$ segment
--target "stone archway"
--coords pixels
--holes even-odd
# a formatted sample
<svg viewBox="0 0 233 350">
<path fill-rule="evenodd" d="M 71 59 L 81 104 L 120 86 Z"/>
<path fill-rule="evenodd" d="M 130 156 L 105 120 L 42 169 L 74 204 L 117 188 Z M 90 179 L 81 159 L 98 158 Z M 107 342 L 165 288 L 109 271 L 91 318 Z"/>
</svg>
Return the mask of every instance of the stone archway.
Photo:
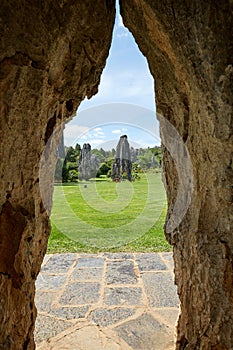
<svg viewBox="0 0 233 350">
<path fill-rule="evenodd" d="M 166 232 L 167 237 L 174 247 L 175 272 L 181 306 L 176 349 L 231 349 L 233 345 L 233 239 L 231 234 L 232 224 L 232 92 L 232 1 L 216 2 L 211 1 L 187 3 L 183 1 L 152 2 L 148 0 L 121 0 L 121 10 L 126 26 L 131 30 L 141 50 L 146 56 L 156 83 L 157 110 L 174 125 L 187 145 L 192 159 L 194 174 L 194 192 L 189 210 L 178 228 L 172 233 Z M 114 1 L 29 1 L 3 0 L 0 9 L 1 21 L 0 84 L 1 108 L 0 131 L 1 176 L 0 185 L 0 323 L 0 349 L 34 349 L 33 332 L 36 313 L 34 304 L 35 282 L 46 248 L 50 229 L 49 220 L 41 198 L 39 187 L 39 163 L 45 146 L 55 128 L 73 115 L 84 96 L 90 97 L 97 92 L 100 76 L 106 61 L 110 45 L 115 14 Z M 169 202 L 168 217 L 172 212 L 177 190 L 177 179 L 176 170 L 168 152 L 164 149 L 164 166 Z M 51 160 L 51 168 L 47 175 L 48 202 L 52 195 L 52 179 L 54 164 Z"/>
</svg>

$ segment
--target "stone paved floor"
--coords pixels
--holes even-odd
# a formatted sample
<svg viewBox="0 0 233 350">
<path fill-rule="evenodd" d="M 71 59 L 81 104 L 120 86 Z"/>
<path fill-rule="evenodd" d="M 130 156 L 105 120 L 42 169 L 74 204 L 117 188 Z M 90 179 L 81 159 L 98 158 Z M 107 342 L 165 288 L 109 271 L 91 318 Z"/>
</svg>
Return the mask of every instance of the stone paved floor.
<svg viewBox="0 0 233 350">
<path fill-rule="evenodd" d="M 42 268 L 37 280 L 36 304 L 38 312 L 35 335 L 38 350 L 66 350 L 131 350 L 167 350 L 174 349 L 174 342 L 175 326 L 178 314 L 178 300 L 173 280 L 173 263 L 171 253 L 134 254 L 128 253 L 103 253 L 98 255 L 78 254 L 64 254 L 46 255 Z"/>
</svg>

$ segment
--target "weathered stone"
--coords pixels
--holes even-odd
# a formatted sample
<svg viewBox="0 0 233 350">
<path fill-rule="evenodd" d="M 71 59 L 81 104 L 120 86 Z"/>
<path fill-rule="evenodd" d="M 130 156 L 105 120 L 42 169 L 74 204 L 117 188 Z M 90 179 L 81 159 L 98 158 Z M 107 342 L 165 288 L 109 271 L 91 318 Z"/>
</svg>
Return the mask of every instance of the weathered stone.
<svg viewBox="0 0 233 350">
<path fill-rule="evenodd" d="M 122 135 L 124 136 L 121 136 L 116 148 L 116 151 L 113 165 L 112 166 L 111 176 L 112 180 L 116 180 L 127 179 L 130 181 L 132 180 L 132 173 L 131 175 L 132 166 L 130 148 L 127 138 L 127 135 Z"/>
<path fill-rule="evenodd" d="M 160 320 L 160 322 L 165 323 L 163 324 L 170 325 L 173 329 L 176 324 L 178 319 L 179 311 L 180 310 L 176 307 L 177 308 L 165 308 L 163 309 L 159 308 L 159 309 L 154 311 L 153 314 L 157 320 Z"/>
<path fill-rule="evenodd" d="M 232 115 L 233 97 L 232 90 L 233 68 L 232 62 L 233 52 L 232 40 L 233 22 L 232 1 L 217 2 L 207 1 L 198 1 L 187 3 L 180 1 L 121 0 L 121 11 L 124 23 L 133 34 L 140 49 L 147 58 L 150 70 L 155 80 L 156 110 L 165 117 L 160 117 L 162 142 L 164 146 L 163 164 L 164 180 L 168 198 L 168 211 L 165 229 L 168 241 L 174 246 L 175 278 L 181 303 L 181 312 L 178 327 L 177 350 L 186 349 L 194 350 L 201 349 L 233 349 L 233 243 L 232 226 L 233 222 L 232 207 L 232 163 L 233 145 L 232 138 L 233 130 Z M 188 196 L 183 184 L 188 186 L 187 179 L 192 183 L 193 189 L 191 203 L 185 203 Z M 179 211 L 183 207 L 175 205 L 178 194 L 182 199 L 182 203 L 188 209 L 184 216 L 179 217 Z M 174 126 L 185 146 L 181 148 L 172 135 L 170 125 Z M 186 166 L 188 153 L 192 164 L 191 169 Z M 179 223 L 172 227 L 171 218 Z"/>
<path fill-rule="evenodd" d="M 75 305 L 89 304 L 96 303 L 99 298 L 100 294 L 100 285 L 99 283 L 87 282 L 77 282 L 75 283 L 71 283 L 68 285 L 60 299 L 60 303 L 63 305 L 68 305 L 77 304 Z"/>
<path fill-rule="evenodd" d="M 151 72 L 156 82 L 157 111 L 166 119 L 160 117 L 162 142 L 166 144 L 163 163 L 164 177 L 168 198 L 168 213 L 166 227 L 166 237 L 174 247 L 175 273 L 181 305 L 181 313 L 178 326 L 177 349 L 233 349 L 233 301 L 232 170 L 232 78 L 233 74 L 232 59 L 232 1 L 197 1 L 188 3 L 180 1 L 121 0 L 121 10 L 125 23 L 132 32 L 143 54 L 147 57 Z M 49 218 L 52 202 L 52 186 L 58 142 L 65 122 L 73 116 L 81 100 L 96 93 L 111 41 L 114 18 L 114 2 L 101 0 L 72 2 L 60 1 L 42 1 L 2 0 L 0 10 L 1 45 L 0 50 L 0 152 L 1 156 L 0 193 L 0 230 L 1 234 L 0 255 L 0 324 L 0 347 L 4 349 L 34 349 L 33 333 L 36 310 L 34 305 L 35 283 L 45 252 L 50 229 Z M 177 217 L 176 197 L 181 191 L 184 202 L 187 195 L 181 189 L 190 174 L 185 166 L 187 153 L 173 161 L 178 145 L 173 145 L 164 121 L 169 121 L 179 133 L 191 157 L 193 177 L 193 193 L 191 203 L 185 217 Z M 178 227 L 171 228 L 171 218 L 178 220 Z M 183 173 L 183 179 L 177 177 Z"/>
<path fill-rule="evenodd" d="M 35 333 L 35 341 L 38 343 L 49 338 L 54 336 L 58 334 L 73 325 L 71 324 L 73 323 L 54 318 L 49 316 L 41 315 L 39 315 L 37 319 Z"/>
<path fill-rule="evenodd" d="M 79 180 L 88 180 L 91 178 L 95 178 L 97 175 L 98 170 L 100 165 L 100 161 L 99 157 L 95 154 L 91 154 L 91 145 L 88 143 L 84 143 L 81 151 L 79 157 L 79 162 L 78 166 L 79 176 L 78 174 Z"/>
<path fill-rule="evenodd" d="M 63 123 L 74 115 L 78 106 L 85 96 L 89 98 L 97 92 L 101 73 L 105 65 L 111 41 L 115 13 L 113 0 L 106 2 L 102 0 L 70 3 L 56 0 L 51 2 L 35 0 L 26 2 L 19 0 L 2 0 L 0 8 L 0 30 L 1 34 L 0 55 L 0 99 L 1 103 L 0 134 L 0 153 L 1 157 L 0 178 L 0 231 L 1 235 L 0 254 L 0 324 L 0 348 L 11 349 L 34 349 L 33 333 L 36 311 L 34 304 L 35 280 L 40 268 L 46 248 L 50 227 L 48 214 L 51 210 L 53 181 L 56 159 L 56 151 L 63 127 Z M 40 187 L 44 188 L 43 200 Z M 47 144 L 46 153 L 42 156 Z"/>
<path fill-rule="evenodd" d="M 104 303 L 109 306 L 112 305 L 141 305 L 143 304 L 142 299 L 142 290 L 141 288 L 129 287 L 116 287 L 114 288 L 107 288 L 105 289 L 104 298 Z"/>
<path fill-rule="evenodd" d="M 170 267 L 172 269 L 174 268 L 174 264 L 173 255 L 171 252 L 164 252 L 162 253 L 161 253 L 163 258 Z"/>
<path fill-rule="evenodd" d="M 76 266 L 77 268 L 92 267 L 103 267 L 104 263 L 104 258 L 98 257 L 97 258 L 93 257 L 91 259 L 87 257 L 81 257 L 83 258 L 79 258 L 77 263 Z"/>
<path fill-rule="evenodd" d="M 39 291 L 36 293 L 35 302 L 38 312 L 49 312 L 51 309 L 52 304 L 56 296 L 56 293 L 52 292 L 51 293 L 49 292 L 44 293 L 44 292 Z"/>
<path fill-rule="evenodd" d="M 89 309 L 89 306 L 85 305 L 86 306 L 74 307 L 63 307 L 53 308 L 50 310 L 50 314 L 63 319 L 70 320 L 76 319 L 83 318 L 85 317 Z"/>
<path fill-rule="evenodd" d="M 93 262 L 103 263 L 102 259 L 105 254 L 79 254 L 79 258 L 86 259 L 81 261 L 85 266 L 78 268 L 74 264 L 62 275 L 58 272 L 57 277 L 66 276 L 61 292 L 60 286 L 51 290 L 51 284 L 46 284 L 42 285 L 43 289 L 36 291 L 36 304 L 39 314 L 38 322 L 41 326 L 40 316 L 46 315 L 56 319 L 72 321 L 76 325 L 82 325 L 88 320 L 90 320 L 99 326 L 99 336 L 111 328 L 113 332 L 109 336 L 111 340 L 119 344 L 119 338 L 114 330 L 115 325 L 123 325 L 128 321 L 133 319 L 141 325 L 138 315 L 144 312 L 149 312 L 155 319 L 161 323 L 163 329 L 164 324 L 168 326 L 172 331 L 170 334 L 170 340 L 173 341 L 173 332 L 179 310 L 177 307 L 164 307 L 160 305 L 154 308 L 151 304 L 151 293 L 156 296 L 156 300 L 164 300 L 168 295 L 167 300 L 171 300 L 172 293 L 174 294 L 172 299 L 176 300 L 176 290 L 173 284 L 173 275 L 164 271 L 171 281 L 165 280 L 154 281 L 151 277 L 146 288 L 142 284 L 143 282 L 138 275 L 138 285 L 127 286 L 132 282 L 131 275 L 124 275 L 124 286 L 113 285 L 108 287 L 106 278 L 107 269 L 99 267 L 89 267 L 89 265 L 93 266 Z M 60 343 L 59 338 L 66 338 L 66 349 L 73 350 L 73 343 L 69 336 L 70 329 L 66 329 L 59 335 L 55 339 L 51 339 L 55 333 L 47 331 L 44 334 L 43 327 L 37 328 L 36 339 L 46 339 L 38 346 L 43 349 L 42 345 L 46 347 L 45 343 L 50 344 L 52 349 L 56 349 Z M 79 273 L 83 272 L 82 278 L 85 282 L 92 281 L 97 277 L 96 271 L 100 271 L 104 274 L 98 278 L 100 286 L 99 289 L 99 298 L 95 298 L 95 294 L 92 290 L 93 284 L 89 285 L 88 289 L 76 285 L 69 287 L 73 281 L 72 279 L 73 273 L 75 280 L 80 277 Z M 125 253 L 121 253 L 117 254 L 113 253 L 105 257 L 106 263 L 110 262 L 117 262 L 117 266 L 125 266 L 124 262 L 130 257 L 130 262 L 133 262 L 135 267 L 138 255 L 142 258 L 142 254 L 130 254 L 126 253 L 125 259 L 121 259 Z M 75 305 L 81 300 L 74 297 L 81 292 L 84 294 L 92 294 L 95 299 L 93 303 L 84 305 Z M 65 305 L 61 306 L 60 303 L 61 294 L 66 295 L 64 291 L 71 291 L 68 295 L 73 294 L 74 298 L 65 300 Z M 154 324 L 147 323 L 147 334 L 154 331 Z M 150 343 L 145 340 L 144 345 L 145 349 L 150 349 Z M 127 349 L 126 343 L 119 346 L 119 350 Z M 161 256 L 161 253 L 149 254 L 150 259 L 154 256 Z M 80 348 L 83 339 L 79 339 L 76 346 Z M 94 344 L 90 344 L 87 350 L 93 350 Z M 46 274 L 42 271 L 37 278 L 44 275 Z M 72 254 L 67 254 L 68 262 Z M 141 275 L 150 273 L 142 271 Z M 60 271 L 60 266 L 58 263 L 58 271 Z M 43 260 L 46 264 L 47 257 Z M 144 256 L 148 259 L 148 253 Z M 62 261 L 66 257 L 62 255 Z M 137 331 L 134 337 L 138 337 Z M 93 277 L 90 275 L 93 271 Z M 163 337 L 163 333 L 159 335 Z M 46 328 L 46 321 L 44 324 Z"/>
<path fill-rule="evenodd" d="M 165 264 L 164 264 L 159 256 L 160 255 L 150 254 L 137 254 L 136 259 L 140 272 L 147 271 L 153 271 L 153 270 L 157 271 L 162 270 L 166 270 L 167 268 Z"/>
<path fill-rule="evenodd" d="M 164 273 L 159 272 L 155 273 L 147 273 L 143 274 L 142 279 L 145 286 L 146 291 L 149 298 L 150 304 L 153 307 L 178 307 L 179 302 L 177 297 L 176 288 L 173 283 L 170 272 Z"/>
<path fill-rule="evenodd" d="M 79 156 L 79 163 L 78 167 L 79 175 L 79 180 L 89 180 L 91 177 L 91 145 L 88 143 L 84 143 L 83 147 Z"/>
<path fill-rule="evenodd" d="M 36 289 L 39 290 L 51 290 L 60 289 L 63 285 L 65 281 L 66 277 L 65 275 L 59 275 L 55 274 L 51 275 L 45 274 L 40 274 L 37 279 L 36 282 Z"/>
<path fill-rule="evenodd" d="M 62 132 L 62 135 L 58 145 L 57 152 L 57 157 L 63 159 L 65 159 L 66 155 L 65 150 L 64 138 L 64 134 Z"/>
<path fill-rule="evenodd" d="M 105 309 L 101 308 L 95 310 L 91 312 L 90 318 L 95 324 L 100 326 L 103 327 L 109 326 L 124 320 L 134 315 L 135 314 L 135 310 L 127 308 L 123 308 Z"/>
<path fill-rule="evenodd" d="M 104 257 L 105 256 L 109 259 L 122 260 L 129 259 L 133 259 L 133 254 L 129 253 L 104 253 Z"/>
<path fill-rule="evenodd" d="M 137 283 L 137 278 L 134 269 L 134 265 L 132 261 L 125 261 L 121 262 L 117 261 L 109 261 L 107 265 L 107 269 L 106 276 L 107 284 L 133 284 Z"/>
<path fill-rule="evenodd" d="M 64 273 L 74 264 L 76 259 L 77 259 L 77 255 L 75 254 L 68 254 L 70 255 L 64 254 L 56 254 L 51 257 L 46 264 L 44 264 L 41 270 L 42 272 L 51 273 L 55 273 L 53 272 L 60 273 Z"/>
<path fill-rule="evenodd" d="M 70 328 L 62 334 L 54 337 L 48 341 L 43 342 L 36 348 L 39 350 L 70 350 L 77 349 L 78 345 L 78 349 L 93 350 L 93 349 L 98 350 L 116 350 L 133 350 L 122 339 L 112 332 L 100 330 L 100 328 L 94 324 L 80 323 Z"/>
<path fill-rule="evenodd" d="M 90 268 L 78 269 L 76 268 L 72 273 L 70 277 L 70 280 L 73 281 L 100 281 L 103 275 L 103 269 L 101 268 Z"/>
<path fill-rule="evenodd" d="M 171 339 L 171 335 L 172 331 L 165 325 L 160 323 L 154 318 L 149 314 L 143 314 L 136 319 L 126 322 L 122 325 L 115 328 L 119 336 L 123 338 L 133 349 L 138 350 L 167 350 L 170 345 Z M 146 343 L 146 348 L 144 347 Z"/>
</svg>

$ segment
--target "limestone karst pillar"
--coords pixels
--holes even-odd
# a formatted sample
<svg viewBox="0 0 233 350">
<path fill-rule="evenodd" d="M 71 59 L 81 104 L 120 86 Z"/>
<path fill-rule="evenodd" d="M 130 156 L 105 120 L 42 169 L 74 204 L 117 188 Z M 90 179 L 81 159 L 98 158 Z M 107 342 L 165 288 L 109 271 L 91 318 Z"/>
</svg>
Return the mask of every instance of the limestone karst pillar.
<svg viewBox="0 0 233 350">
<path fill-rule="evenodd" d="M 127 139 L 127 135 L 122 135 L 120 138 L 116 148 L 116 151 L 112 168 L 111 175 L 112 180 L 120 179 L 125 178 L 129 180 L 130 181 L 132 180 L 132 176 L 131 172 L 132 168 L 131 155 L 131 151 L 128 140 Z"/>
</svg>

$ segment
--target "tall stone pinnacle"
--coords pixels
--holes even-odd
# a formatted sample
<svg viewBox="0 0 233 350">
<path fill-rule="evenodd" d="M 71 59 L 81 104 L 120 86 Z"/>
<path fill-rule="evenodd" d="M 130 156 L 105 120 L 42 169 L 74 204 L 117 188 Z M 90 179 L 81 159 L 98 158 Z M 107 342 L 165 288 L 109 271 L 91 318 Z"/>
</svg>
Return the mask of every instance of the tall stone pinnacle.
<svg viewBox="0 0 233 350">
<path fill-rule="evenodd" d="M 116 148 L 116 152 L 114 162 L 112 168 L 111 177 L 113 181 L 119 181 L 123 179 L 127 179 L 130 181 L 132 180 L 132 176 L 131 172 L 132 170 L 131 153 L 129 143 L 127 139 L 127 135 L 122 135 L 118 143 Z"/>
<path fill-rule="evenodd" d="M 91 177 L 91 147 L 89 143 L 85 144 L 87 143 L 84 144 L 79 157 L 79 164 L 78 168 L 79 172 L 79 180 L 89 180 Z"/>
</svg>

